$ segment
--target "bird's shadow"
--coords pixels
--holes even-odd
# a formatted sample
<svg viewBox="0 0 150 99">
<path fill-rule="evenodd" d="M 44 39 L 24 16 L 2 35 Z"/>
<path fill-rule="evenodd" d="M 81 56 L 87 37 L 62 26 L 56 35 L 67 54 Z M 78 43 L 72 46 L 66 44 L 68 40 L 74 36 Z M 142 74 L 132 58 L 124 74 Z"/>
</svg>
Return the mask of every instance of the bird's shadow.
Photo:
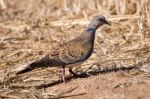
<svg viewBox="0 0 150 99">
<path fill-rule="evenodd" d="M 135 69 L 135 66 L 130 66 L 132 67 L 123 67 L 117 68 L 116 66 L 116 68 L 101 70 L 103 69 L 99 69 L 101 68 L 92 71 L 86 72 L 84 72 L 80 74 L 80 78 L 86 78 L 92 75 L 96 75 L 101 74 L 113 72 L 122 71 Z M 38 86 L 36 86 L 37 89 L 48 88 L 46 87 L 51 87 L 58 84 L 63 83 L 63 81 L 62 80 L 58 80 L 56 81 L 51 82 L 53 83 L 43 84 L 42 84 Z M 72 75 L 67 75 L 69 76 L 65 76 L 67 77 L 65 78 L 67 82 L 71 80 L 71 79 L 75 79 L 79 78 Z"/>
</svg>

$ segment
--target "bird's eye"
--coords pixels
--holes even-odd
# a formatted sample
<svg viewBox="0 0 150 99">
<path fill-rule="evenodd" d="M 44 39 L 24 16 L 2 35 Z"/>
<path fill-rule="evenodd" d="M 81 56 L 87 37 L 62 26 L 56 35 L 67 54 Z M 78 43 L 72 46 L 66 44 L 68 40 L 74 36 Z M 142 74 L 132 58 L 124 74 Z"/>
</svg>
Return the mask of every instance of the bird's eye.
<svg viewBox="0 0 150 99">
<path fill-rule="evenodd" d="M 99 17 L 99 21 L 104 22 L 104 19 L 100 18 Z"/>
</svg>

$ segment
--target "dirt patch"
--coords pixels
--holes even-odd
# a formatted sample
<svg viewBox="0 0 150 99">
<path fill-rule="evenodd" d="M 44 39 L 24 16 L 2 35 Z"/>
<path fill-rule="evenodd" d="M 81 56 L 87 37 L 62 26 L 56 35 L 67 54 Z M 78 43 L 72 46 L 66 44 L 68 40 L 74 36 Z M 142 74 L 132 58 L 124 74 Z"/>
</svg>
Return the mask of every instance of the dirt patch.
<svg viewBox="0 0 150 99">
<path fill-rule="evenodd" d="M 150 2 L 146 0 L 139 1 L 135 0 L 124 0 L 120 1 L 114 0 L 76 0 L 35 0 L 23 0 L 25 1 L 17 0 L 0 0 L 0 71 L 0 99 L 47 99 L 51 98 L 54 99 L 58 98 L 75 99 L 145 99 L 149 99 L 150 95 L 150 63 L 149 59 L 150 53 L 150 19 L 149 15 L 150 11 Z M 105 26 L 101 29 L 97 30 L 94 51 L 91 57 L 83 64 L 74 68 L 75 72 L 87 72 L 88 76 L 81 78 L 76 78 L 66 72 L 67 83 L 62 83 L 59 79 L 58 72 L 58 68 L 45 68 L 33 70 L 33 71 L 22 75 L 16 76 L 13 71 L 14 69 L 23 65 L 28 64 L 42 57 L 51 51 L 51 48 L 56 45 L 61 44 L 79 35 L 85 28 L 87 26 L 94 15 L 99 15 L 101 14 L 107 17 L 106 18 L 112 22 L 112 26 Z"/>
</svg>

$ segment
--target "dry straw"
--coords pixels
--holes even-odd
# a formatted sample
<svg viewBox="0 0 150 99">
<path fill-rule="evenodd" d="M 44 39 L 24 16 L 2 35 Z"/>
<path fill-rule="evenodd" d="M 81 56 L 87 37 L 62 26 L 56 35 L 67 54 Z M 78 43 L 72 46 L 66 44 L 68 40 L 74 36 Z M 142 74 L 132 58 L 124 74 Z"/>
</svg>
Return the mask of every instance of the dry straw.
<svg viewBox="0 0 150 99">
<path fill-rule="evenodd" d="M 36 98 L 34 97 L 44 93 L 44 91 L 40 91 L 40 94 L 36 91 L 30 90 L 29 86 L 32 87 L 43 83 L 43 77 L 45 82 L 52 82 L 58 79 L 55 72 L 49 73 L 49 70 L 39 70 L 37 74 L 37 70 L 14 78 L 9 72 L 18 66 L 26 64 L 38 59 L 48 53 L 53 46 L 60 44 L 66 41 L 75 37 L 88 25 L 91 18 L 95 15 L 102 14 L 108 18 L 108 20 L 112 21 L 112 27 L 105 27 L 101 30 L 98 30 L 95 45 L 95 50 L 92 57 L 84 64 L 78 70 L 88 70 L 93 64 L 97 66 L 96 68 L 100 66 L 104 66 L 104 68 L 110 68 L 114 66 L 119 68 L 123 66 L 128 67 L 138 64 L 140 62 L 145 62 L 150 55 L 150 4 L 149 0 L 35 0 L 15 0 L 0 0 L 0 7 L 4 10 L 1 10 L 0 15 L 0 79 L 0 97 L 4 97 L 14 99 L 20 99 L 25 97 Z M 141 70 L 148 72 L 147 65 L 143 64 L 145 67 Z M 27 86 L 27 91 L 21 89 L 21 86 Z M 16 88 L 15 94 L 14 92 L 11 88 Z M 33 79 L 28 78 L 34 74 Z M 55 68 L 50 71 L 58 71 Z M 48 75 L 52 78 L 50 80 Z M 35 79 L 39 79 L 39 82 L 36 80 Z"/>
</svg>

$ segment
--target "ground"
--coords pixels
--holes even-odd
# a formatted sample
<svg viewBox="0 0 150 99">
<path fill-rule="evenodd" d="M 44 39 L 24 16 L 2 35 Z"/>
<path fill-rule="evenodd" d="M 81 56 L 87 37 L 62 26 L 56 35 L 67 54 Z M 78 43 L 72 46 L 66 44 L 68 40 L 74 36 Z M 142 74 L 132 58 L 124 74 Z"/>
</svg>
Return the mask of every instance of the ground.
<svg viewBox="0 0 150 99">
<path fill-rule="evenodd" d="M 56 99 L 60 98 L 69 99 L 149 99 L 150 95 L 150 45 L 150 19 L 149 15 L 150 11 L 150 2 L 147 0 L 135 1 L 137 0 L 124 0 L 120 1 L 114 0 L 68 0 L 35 0 L 12 0 L 0 0 L 0 72 L 0 99 Z M 14 70 L 19 67 L 30 63 L 39 59 L 50 52 L 53 47 L 68 41 L 77 36 L 86 28 L 93 16 L 97 15 L 104 15 L 113 24 L 110 26 L 104 26 L 100 29 L 97 30 L 93 55 L 83 64 L 74 68 L 75 72 L 88 74 L 81 78 L 73 77 L 66 68 L 66 83 L 64 83 L 59 79 L 58 68 L 52 67 L 44 68 L 40 68 L 21 75 L 16 75 Z"/>
</svg>

